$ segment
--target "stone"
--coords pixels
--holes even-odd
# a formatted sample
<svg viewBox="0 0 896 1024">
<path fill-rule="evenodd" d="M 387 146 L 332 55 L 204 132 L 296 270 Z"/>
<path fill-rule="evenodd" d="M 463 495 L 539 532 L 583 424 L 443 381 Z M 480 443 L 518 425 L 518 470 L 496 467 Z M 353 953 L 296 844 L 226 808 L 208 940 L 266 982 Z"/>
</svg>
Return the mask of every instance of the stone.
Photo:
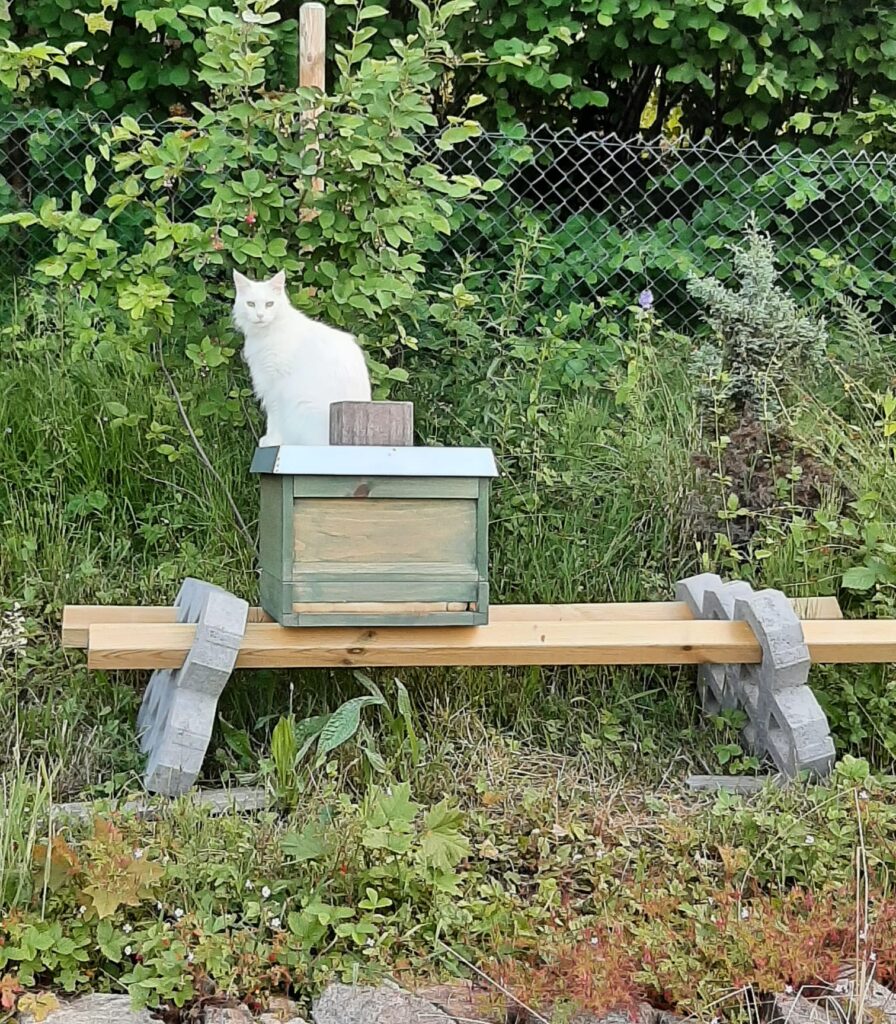
<svg viewBox="0 0 896 1024">
<path fill-rule="evenodd" d="M 817 1001 L 808 999 L 800 994 L 790 995 L 776 994 L 773 1001 L 773 1008 L 768 1024 L 843 1024 L 843 1014 L 825 999 Z"/>
<path fill-rule="evenodd" d="M 253 1024 L 253 1017 L 249 1010 L 244 1005 L 232 1006 L 206 1005 L 203 1009 L 202 1024 Z"/>
<path fill-rule="evenodd" d="M 144 780 L 147 790 L 169 796 L 181 795 L 191 788 L 199 774 L 211 738 L 219 697 L 233 670 L 246 628 L 249 609 L 247 602 L 220 588 L 189 577 L 183 583 L 175 602 L 178 623 L 196 623 L 195 639 L 182 667 L 176 670 L 158 670 L 151 676 L 138 717 L 138 732 L 142 749 L 148 757 Z"/>
<path fill-rule="evenodd" d="M 267 1010 L 258 1017 L 259 1024 L 306 1024 L 297 1004 L 286 996 L 277 994 L 269 999 Z"/>
<path fill-rule="evenodd" d="M 858 986 L 852 978 L 841 979 L 840 986 L 844 992 L 842 999 L 851 1011 L 850 1017 L 857 1016 L 857 1010 L 861 1006 L 863 1020 L 869 1024 L 896 1024 L 896 992 L 870 979 Z"/>
<path fill-rule="evenodd" d="M 314 1024 L 452 1024 L 452 1018 L 426 1000 L 397 988 L 377 988 L 334 983 L 329 985 L 313 1004 L 312 1013 Z"/>
<path fill-rule="evenodd" d="M 125 995 L 91 994 L 69 1001 L 60 1001 L 59 1008 L 53 1010 L 44 1018 L 45 1024 L 159 1024 L 148 1010 L 132 1010 L 130 997 Z M 22 1024 L 34 1024 L 35 1018 L 27 1013 L 23 1013 L 20 1018 Z"/>
<path fill-rule="evenodd" d="M 478 1020 L 482 1015 L 482 1007 L 481 1000 L 477 1000 L 476 990 L 470 981 L 456 980 L 451 982 L 423 987 L 416 987 L 412 990 L 414 995 L 434 1005 L 454 1021 L 469 1021 Z"/>
</svg>

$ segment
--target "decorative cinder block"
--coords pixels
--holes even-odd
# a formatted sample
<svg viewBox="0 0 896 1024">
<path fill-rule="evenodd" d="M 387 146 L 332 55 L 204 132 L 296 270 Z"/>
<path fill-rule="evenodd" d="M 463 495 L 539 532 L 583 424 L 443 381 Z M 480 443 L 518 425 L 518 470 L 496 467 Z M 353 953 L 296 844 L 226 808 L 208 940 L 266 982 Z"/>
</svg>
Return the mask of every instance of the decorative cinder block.
<svg viewBox="0 0 896 1024">
<path fill-rule="evenodd" d="M 705 573 L 680 581 L 676 586 L 676 599 L 685 602 L 695 617 L 723 621 L 732 619 L 735 599 L 753 592 L 750 585 L 740 581 L 725 583 L 717 574 Z M 739 694 L 736 684 L 727 685 L 728 677 L 736 673 L 736 668 L 722 665 L 701 665 L 698 670 L 698 688 L 704 713 L 715 716 L 722 711 L 736 709 L 739 705 Z"/>
<path fill-rule="evenodd" d="M 825 776 L 834 764 L 835 751 L 826 717 L 807 683 L 811 661 L 799 620 L 789 600 L 779 591 L 768 589 L 756 592 L 745 582 L 726 583 L 714 574 L 704 573 L 677 583 L 676 598 L 686 602 L 694 615 L 699 618 L 748 622 L 762 650 L 762 663 L 755 665 L 700 666 L 698 682 L 705 712 L 712 714 L 735 708 L 743 710 L 749 719 L 743 737 L 753 752 L 761 756 L 769 755 L 781 773 L 791 779 L 803 772 Z"/>
<path fill-rule="evenodd" d="M 174 796 L 188 791 L 198 776 L 211 738 L 218 699 L 233 670 L 245 631 L 249 611 L 247 602 L 212 584 L 189 578 L 183 583 L 175 602 L 178 623 L 197 623 L 195 639 L 182 667 L 176 670 L 156 670 L 150 679 L 138 717 L 138 732 L 142 749 L 148 756 L 144 785 L 149 791 Z"/>
<path fill-rule="evenodd" d="M 490 480 L 498 474 L 492 452 L 487 449 L 344 444 L 327 446 L 291 446 L 257 449 L 250 469 L 260 475 L 260 603 L 267 613 L 284 626 L 335 626 L 484 625 L 488 620 L 488 505 Z M 379 437 L 387 433 L 407 439 L 405 411 L 393 416 L 397 403 L 380 412 L 372 402 L 369 414 L 358 402 L 332 406 L 334 436 Z"/>
</svg>

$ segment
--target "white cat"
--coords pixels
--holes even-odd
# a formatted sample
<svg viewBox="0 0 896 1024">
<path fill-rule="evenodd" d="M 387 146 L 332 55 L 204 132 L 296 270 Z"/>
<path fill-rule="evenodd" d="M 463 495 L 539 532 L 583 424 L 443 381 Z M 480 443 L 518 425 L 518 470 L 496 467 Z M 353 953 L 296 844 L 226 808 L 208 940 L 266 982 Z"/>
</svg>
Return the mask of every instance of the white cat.
<svg viewBox="0 0 896 1024">
<path fill-rule="evenodd" d="M 371 385 L 363 352 L 351 335 L 310 319 L 292 307 L 285 289 L 285 273 L 281 271 L 268 281 L 254 282 L 235 270 L 233 276 L 236 292 L 233 313 L 233 321 L 245 338 L 244 355 L 249 368 L 255 393 L 267 416 L 266 434 L 258 441 L 259 447 L 286 445 L 329 445 L 329 406 L 336 401 L 371 401 Z"/>
</svg>

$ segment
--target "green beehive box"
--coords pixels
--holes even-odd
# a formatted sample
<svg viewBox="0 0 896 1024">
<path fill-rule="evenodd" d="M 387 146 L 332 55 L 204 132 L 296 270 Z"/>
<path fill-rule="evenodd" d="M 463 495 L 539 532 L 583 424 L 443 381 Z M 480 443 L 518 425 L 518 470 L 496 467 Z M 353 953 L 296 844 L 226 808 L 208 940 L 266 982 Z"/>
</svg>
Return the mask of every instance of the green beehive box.
<svg viewBox="0 0 896 1024">
<path fill-rule="evenodd" d="M 261 476 L 260 532 L 261 603 L 265 611 L 284 626 L 341 626 L 484 625 L 488 620 L 488 504 L 490 480 L 498 474 L 490 449 L 348 446 L 288 446 L 257 449 L 250 469 Z"/>
</svg>

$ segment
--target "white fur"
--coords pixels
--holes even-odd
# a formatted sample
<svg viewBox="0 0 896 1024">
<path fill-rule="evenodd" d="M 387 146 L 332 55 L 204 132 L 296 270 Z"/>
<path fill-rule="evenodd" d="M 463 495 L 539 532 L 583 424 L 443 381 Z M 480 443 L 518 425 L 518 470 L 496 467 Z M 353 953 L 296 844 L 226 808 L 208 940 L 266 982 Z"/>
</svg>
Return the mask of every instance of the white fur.
<svg viewBox="0 0 896 1024">
<path fill-rule="evenodd" d="M 234 322 L 245 338 L 244 353 L 250 372 L 255 393 L 267 416 L 266 434 L 258 441 L 259 447 L 286 445 L 329 445 L 329 405 L 339 401 L 371 401 L 371 386 L 363 352 L 351 335 L 312 320 L 293 308 L 285 291 L 285 274 L 281 271 L 268 281 L 254 282 L 237 271 L 233 274 L 236 293 L 233 311 Z"/>
</svg>

